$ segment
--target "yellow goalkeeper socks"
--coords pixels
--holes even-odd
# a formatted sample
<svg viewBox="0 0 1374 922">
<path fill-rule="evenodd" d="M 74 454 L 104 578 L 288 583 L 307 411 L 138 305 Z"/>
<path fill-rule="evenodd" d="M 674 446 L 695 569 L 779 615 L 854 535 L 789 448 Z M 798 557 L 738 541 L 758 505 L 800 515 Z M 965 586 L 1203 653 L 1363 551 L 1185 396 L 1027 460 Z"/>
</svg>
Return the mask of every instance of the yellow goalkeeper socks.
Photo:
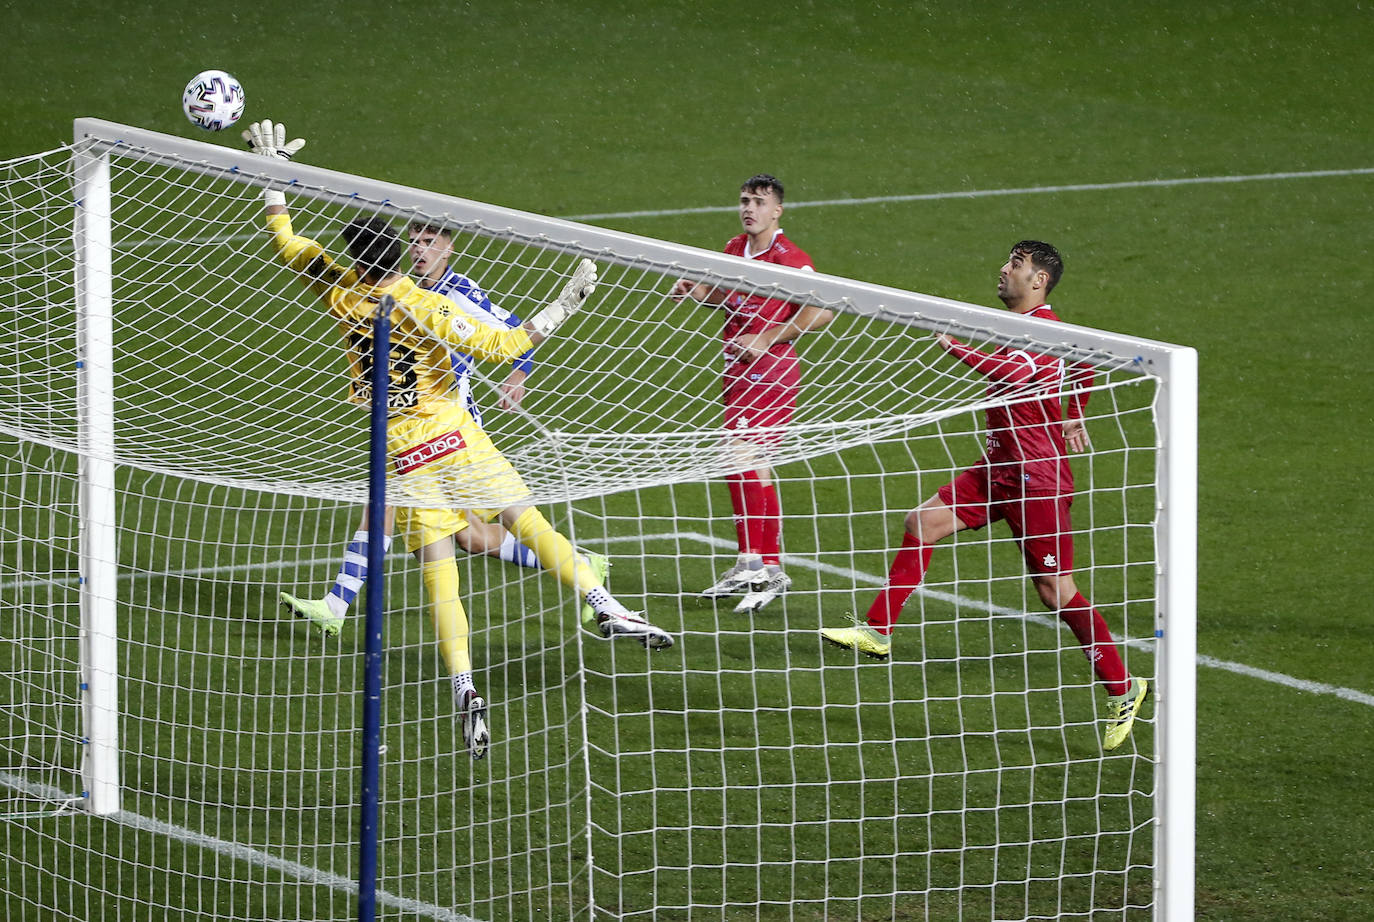
<svg viewBox="0 0 1374 922">
<path fill-rule="evenodd" d="M 583 594 L 601 585 L 585 561 L 579 561 L 571 543 L 563 536 L 554 530 L 536 507 L 528 507 L 516 520 L 510 530 L 520 541 L 533 550 L 543 568 L 555 574 L 562 584 L 579 589 Z"/>
<path fill-rule="evenodd" d="M 472 668 L 469 647 L 469 626 L 466 614 L 458 595 L 459 579 L 456 561 L 452 556 L 443 560 L 422 563 L 422 578 L 428 598 L 431 615 L 443 658 L 451 675 L 470 672 Z"/>
</svg>

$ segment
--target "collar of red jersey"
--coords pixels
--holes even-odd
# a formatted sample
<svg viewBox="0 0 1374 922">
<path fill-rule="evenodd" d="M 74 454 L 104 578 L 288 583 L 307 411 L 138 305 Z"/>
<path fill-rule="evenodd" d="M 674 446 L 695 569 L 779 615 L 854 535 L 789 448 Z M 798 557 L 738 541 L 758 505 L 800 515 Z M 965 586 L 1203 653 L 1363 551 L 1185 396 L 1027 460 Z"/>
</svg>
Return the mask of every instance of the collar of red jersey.
<svg viewBox="0 0 1374 922">
<path fill-rule="evenodd" d="M 751 252 L 750 247 L 750 238 L 748 234 L 745 235 L 743 254 L 745 258 L 757 258 L 767 253 L 772 248 L 778 237 L 783 234 L 783 230 L 780 226 L 776 231 L 766 247 L 756 252 Z"/>
</svg>

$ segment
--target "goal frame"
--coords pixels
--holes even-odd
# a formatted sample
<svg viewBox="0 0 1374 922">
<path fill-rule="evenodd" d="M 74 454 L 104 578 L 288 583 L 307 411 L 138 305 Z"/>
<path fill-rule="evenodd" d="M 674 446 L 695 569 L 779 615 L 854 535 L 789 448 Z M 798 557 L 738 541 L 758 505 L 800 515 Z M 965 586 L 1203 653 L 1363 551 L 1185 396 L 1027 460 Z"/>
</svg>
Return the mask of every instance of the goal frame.
<svg viewBox="0 0 1374 922">
<path fill-rule="evenodd" d="M 478 222 L 491 229 L 617 264 L 642 258 L 738 278 L 739 260 L 721 253 L 504 208 L 294 162 L 260 157 L 237 148 L 180 138 L 99 119 L 83 118 L 74 121 L 74 202 L 81 430 L 81 600 L 85 806 L 96 815 L 120 810 L 115 535 L 113 479 L 112 243 L 109 154 L 140 158 L 177 157 L 179 167 L 258 185 L 273 182 L 307 197 L 322 188 L 384 214 L 399 215 L 420 211 L 457 222 Z M 837 304 L 840 311 L 928 328 L 946 324 L 989 331 L 991 340 L 1028 334 L 1071 350 L 1129 356 L 1159 382 L 1155 536 L 1157 660 L 1154 831 L 1154 916 L 1158 921 L 1192 919 L 1194 899 L 1195 739 L 1196 689 L 1197 357 L 1195 349 L 1063 323 L 1053 323 L 943 298 L 756 262 L 750 266 L 751 280 L 802 289 Z M 866 296 L 863 306 L 848 299 L 857 290 Z"/>
</svg>

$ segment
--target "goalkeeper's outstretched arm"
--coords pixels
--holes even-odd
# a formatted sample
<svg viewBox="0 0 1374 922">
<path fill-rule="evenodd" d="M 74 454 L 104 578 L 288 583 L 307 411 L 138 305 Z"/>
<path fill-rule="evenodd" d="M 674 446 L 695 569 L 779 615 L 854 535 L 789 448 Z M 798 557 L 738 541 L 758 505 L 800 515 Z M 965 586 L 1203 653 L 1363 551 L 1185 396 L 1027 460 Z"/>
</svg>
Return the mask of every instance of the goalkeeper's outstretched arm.
<svg viewBox="0 0 1374 922">
<path fill-rule="evenodd" d="M 289 160 L 306 145 L 306 140 L 299 138 L 287 142 L 285 125 L 266 119 L 250 124 L 241 134 L 251 153 L 269 158 Z M 279 191 L 269 189 L 264 191 L 264 200 L 267 215 L 288 214 L 285 204 L 285 195 Z"/>
<path fill-rule="evenodd" d="M 265 216 L 267 230 L 272 234 L 272 245 L 279 259 L 302 276 L 302 281 L 317 294 L 322 295 L 336 283 L 352 284 L 357 281 L 356 275 L 340 266 L 316 240 L 295 234 L 283 194 L 277 190 L 264 190 Z"/>
<path fill-rule="evenodd" d="M 595 264 L 587 259 L 581 259 L 558 296 L 531 319 L 515 327 L 477 322 L 460 311 L 424 311 L 415 319 L 437 339 L 480 360 L 490 362 L 510 362 L 551 336 L 564 321 L 583 305 L 594 290 L 597 271 Z M 447 298 L 439 297 L 440 302 L 451 303 Z M 284 219 L 269 217 L 269 222 Z"/>
<path fill-rule="evenodd" d="M 282 259 L 300 271 L 312 270 L 318 267 L 331 270 L 335 277 L 343 273 L 315 241 L 294 235 L 283 193 L 272 188 L 262 192 L 268 227 L 274 234 L 274 242 Z M 559 294 L 537 314 L 521 326 L 529 335 L 531 343 L 536 345 L 546 339 L 574 313 L 582 307 L 594 291 L 598 275 L 597 267 L 591 260 L 582 258 Z M 263 120 L 252 124 L 241 134 L 252 152 L 262 156 L 290 160 L 306 143 L 304 139 L 287 140 L 284 124 Z"/>
<path fill-rule="evenodd" d="M 582 258 L 578 263 L 559 295 L 523 325 L 530 334 L 532 340 L 536 345 L 552 335 L 554 331 L 574 313 L 581 308 L 594 291 L 598 275 L 597 267 L 590 259 Z"/>
<path fill-rule="evenodd" d="M 347 273 L 327 254 L 317 241 L 294 234 L 284 194 L 278 190 L 266 188 L 263 192 L 264 212 L 268 229 L 273 235 L 273 245 L 280 259 L 305 277 L 306 283 L 320 293 L 332 284 L 342 280 Z M 252 123 L 242 134 L 251 152 L 261 156 L 288 160 L 307 144 L 304 139 L 286 140 L 285 125 L 267 120 Z"/>
</svg>

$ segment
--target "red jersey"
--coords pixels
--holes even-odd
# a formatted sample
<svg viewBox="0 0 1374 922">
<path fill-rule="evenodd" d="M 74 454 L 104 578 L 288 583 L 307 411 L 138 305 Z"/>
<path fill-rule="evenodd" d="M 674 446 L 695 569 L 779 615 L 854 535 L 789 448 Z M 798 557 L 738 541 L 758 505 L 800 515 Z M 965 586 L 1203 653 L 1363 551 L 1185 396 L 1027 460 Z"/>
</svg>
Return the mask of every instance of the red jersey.
<svg viewBox="0 0 1374 922">
<path fill-rule="evenodd" d="M 986 411 L 986 455 L 979 463 L 989 465 L 990 483 L 1030 494 L 1071 494 L 1074 486 L 1063 429 L 1063 411 L 1060 395 L 1067 375 L 1063 358 L 1003 346 L 989 354 L 956 342 L 951 354 L 990 379 L 987 396 L 1007 400 L 1022 398 L 1018 402 L 993 406 Z M 1072 372 L 1074 385 L 1091 385 L 1094 376 L 1091 365 L 1076 364 Z M 1085 391 L 1069 397 L 1069 418 L 1081 418 L 1089 395 Z M 1042 319 L 1059 320 L 1048 305 L 1041 305 L 1027 314 Z M 1023 399 L 1041 393 L 1038 399 Z"/>
<path fill-rule="evenodd" d="M 800 308 L 800 304 L 778 299 L 771 299 L 759 294 L 748 295 L 733 291 L 721 306 L 728 312 L 724 328 L 724 340 L 728 342 L 743 334 L 752 334 L 789 321 Z M 737 360 L 727 357 L 727 377 L 742 377 L 748 371 L 748 378 L 754 381 L 775 381 L 795 369 L 800 362 L 792 342 L 773 344 L 767 355 L 752 361 L 748 358 Z M 779 229 L 766 250 L 756 253 L 747 252 L 749 237 L 743 233 L 733 238 L 725 245 L 724 253 L 774 264 L 815 271 L 809 256 L 789 240 Z"/>
</svg>

